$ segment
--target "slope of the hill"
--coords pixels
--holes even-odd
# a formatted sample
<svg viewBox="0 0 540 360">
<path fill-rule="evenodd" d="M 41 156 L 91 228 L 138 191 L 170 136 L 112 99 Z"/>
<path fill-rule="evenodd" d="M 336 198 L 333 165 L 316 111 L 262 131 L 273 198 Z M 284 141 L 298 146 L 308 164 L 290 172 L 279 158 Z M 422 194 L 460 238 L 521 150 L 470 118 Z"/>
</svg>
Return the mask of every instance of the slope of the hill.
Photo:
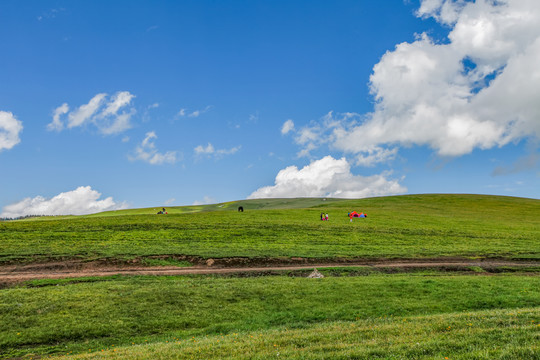
<svg viewBox="0 0 540 360">
<path fill-rule="evenodd" d="M 178 206 L 160 206 L 145 208 L 110 211 L 87 215 L 93 217 L 127 215 L 151 215 L 156 214 L 164 207 L 169 214 L 182 214 L 200 212 L 229 211 L 237 211 L 239 207 L 243 207 L 245 211 L 256 210 L 277 210 L 318 208 L 322 210 L 329 209 L 346 210 L 350 208 L 386 209 L 393 209 L 397 211 L 412 211 L 416 213 L 416 209 L 420 208 L 419 215 L 430 209 L 443 212 L 470 212 L 487 211 L 490 215 L 501 217 L 512 215 L 517 211 L 522 214 L 521 208 L 524 212 L 532 211 L 540 209 L 540 200 L 534 199 L 487 195 L 461 194 L 419 194 L 417 195 L 408 195 L 355 199 L 319 198 L 281 198 L 242 200 L 214 204 L 202 205 Z"/>
<path fill-rule="evenodd" d="M 87 260 L 99 258 L 128 259 L 139 257 L 162 255 L 182 255 L 206 258 L 251 257 L 368 258 L 488 257 L 520 259 L 539 259 L 540 253 L 540 201 L 532 199 L 473 195 L 411 195 L 353 200 L 317 199 L 292 199 L 248 200 L 200 207 L 196 212 L 194 207 L 167 208 L 169 215 L 144 214 L 134 215 L 133 211 L 151 211 L 147 209 L 119 211 L 116 217 L 109 213 L 67 218 L 4 222 L 0 224 L 0 263 L 29 262 L 66 258 Z M 369 218 L 349 220 L 347 213 L 354 210 L 367 213 Z M 320 212 L 329 213 L 329 221 L 320 221 Z M 238 205 L 244 207 L 244 213 L 237 212 Z"/>
<path fill-rule="evenodd" d="M 338 202 L 347 201 L 343 199 L 323 198 L 292 198 L 288 199 L 259 199 L 234 201 L 222 203 L 203 205 L 175 206 L 161 206 L 145 208 L 109 211 L 88 215 L 92 217 L 130 215 L 148 215 L 155 214 L 165 208 L 168 214 L 182 214 L 200 212 L 223 211 L 238 211 L 238 207 L 242 207 L 246 210 L 259 210 L 294 209 L 309 208 Z"/>
</svg>

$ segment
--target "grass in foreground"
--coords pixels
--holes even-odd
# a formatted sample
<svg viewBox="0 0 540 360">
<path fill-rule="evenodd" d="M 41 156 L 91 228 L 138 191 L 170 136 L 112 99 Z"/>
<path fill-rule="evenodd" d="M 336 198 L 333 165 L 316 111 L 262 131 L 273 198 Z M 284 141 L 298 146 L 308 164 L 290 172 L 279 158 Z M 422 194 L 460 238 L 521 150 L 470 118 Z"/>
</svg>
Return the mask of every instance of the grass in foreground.
<svg viewBox="0 0 540 360">
<path fill-rule="evenodd" d="M 361 328 L 373 323 L 384 325 L 378 319 L 409 318 L 490 310 L 513 310 L 508 313 L 519 313 L 521 308 L 529 308 L 532 320 L 538 321 L 538 309 L 540 305 L 540 278 L 532 276 L 504 275 L 491 276 L 405 275 L 400 274 L 316 279 L 292 278 L 281 276 L 240 279 L 213 277 L 120 277 L 77 283 L 56 282 L 34 283 L 28 286 L 0 290 L 0 354 L 7 358 L 31 354 L 44 355 L 70 352 L 79 353 L 114 347 L 167 341 L 178 338 L 183 340 L 223 334 L 263 332 L 286 328 L 302 333 L 299 329 L 312 329 L 313 324 L 329 329 L 331 338 L 335 321 L 355 322 Z M 495 333 L 490 339 L 489 347 L 500 346 Z M 501 339 L 513 335 L 515 330 L 511 327 L 501 334 Z M 521 335 L 520 343 L 527 344 L 531 336 Z M 284 341 L 284 335 L 277 330 L 273 336 Z M 383 341 L 387 335 L 383 332 L 375 343 Z M 423 333 L 420 320 L 417 331 Z M 287 344 L 293 350 L 294 341 Z M 483 337 L 481 327 L 478 336 Z"/>
<path fill-rule="evenodd" d="M 156 343 L 97 349 L 88 349 L 86 354 L 71 356 L 69 352 L 62 359 L 256 359 L 375 359 L 379 358 L 392 359 L 540 359 L 540 327 L 538 323 L 540 308 L 511 310 L 494 310 L 438 315 L 371 319 L 367 320 L 331 322 L 307 326 L 301 329 L 277 329 L 188 338 L 174 338 Z"/>
<path fill-rule="evenodd" d="M 463 257 L 496 257 L 540 259 L 540 200 L 487 196 L 463 195 L 419 195 L 353 200 L 335 200 L 307 199 L 246 201 L 216 205 L 194 212 L 172 209 L 169 215 L 150 214 L 109 216 L 109 214 L 61 219 L 40 219 L 0 223 L 0 263 L 16 263 L 71 258 L 86 260 L 105 258 L 128 259 L 139 256 L 175 254 L 208 257 L 298 257 L 325 258 L 348 257 L 377 258 L 410 258 L 458 256 Z M 352 224 L 346 214 L 352 210 L 363 211 L 369 214 L 368 219 L 356 219 Z M 320 211 L 329 212 L 331 221 L 319 221 Z M 239 203 L 247 210 L 243 214 L 234 211 Z M 134 214 L 135 209 L 118 214 Z M 312 206 L 304 208 L 292 208 L 296 206 Z"/>
</svg>

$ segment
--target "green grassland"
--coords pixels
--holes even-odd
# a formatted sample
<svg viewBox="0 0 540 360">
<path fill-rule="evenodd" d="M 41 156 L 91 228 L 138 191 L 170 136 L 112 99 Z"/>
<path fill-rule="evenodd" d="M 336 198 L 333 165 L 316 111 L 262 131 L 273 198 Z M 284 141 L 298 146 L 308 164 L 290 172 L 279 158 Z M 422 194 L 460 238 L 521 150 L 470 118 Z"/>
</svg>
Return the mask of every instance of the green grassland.
<svg viewBox="0 0 540 360">
<path fill-rule="evenodd" d="M 155 343 L 103 348 L 76 355 L 67 351 L 60 359 L 160 359 L 164 360 L 181 359 L 317 359 L 484 359 L 521 359 L 536 360 L 540 358 L 538 326 L 535 320 L 540 316 L 540 311 L 536 308 L 515 310 L 491 310 L 461 314 L 457 313 L 406 318 L 383 318 L 352 322 L 331 322 L 306 326 L 300 329 L 281 328 L 254 332 L 243 332 L 184 339 L 172 338 Z"/>
<path fill-rule="evenodd" d="M 250 278 L 233 278 L 209 276 L 153 277 L 119 277 L 63 281 L 32 282 L 0 291 L 0 353 L 9 358 L 31 354 L 84 353 L 126 346 L 191 340 L 206 341 L 206 337 L 231 336 L 235 333 L 254 334 L 263 331 L 273 335 L 265 335 L 265 342 L 287 343 L 282 329 L 293 329 L 299 337 L 306 328 L 306 337 L 297 345 L 316 352 L 319 346 L 332 348 L 332 337 L 337 336 L 338 328 L 379 326 L 385 330 L 376 341 L 381 342 L 387 336 L 398 336 L 389 326 L 411 321 L 414 330 L 409 343 L 401 341 L 403 348 L 420 341 L 418 332 L 429 334 L 431 328 L 451 339 L 454 333 L 449 330 L 457 326 L 462 337 L 467 324 L 472 322 L 480 339 L 485 335 L 485 326 L 493 331 L 497 316 L 501 313 L 499 335 L 512 338 L 516 332 L 521 333 L 520 346 L 524 346 L 540 335 L 540 329 L 536 326 L 540 318 L 540 277 L 515 275 L 473 276 L 438 274 L 405 274 L 395 275 L 373 274 L 368 276 L 315 279 L 281 276 L 266 276 Z M 330 331 L 326 343 L 309 339 L 315 331 Z M 493 334 L 486 340 L 489 347 L 501 346 L 500 339 Z M 438 346 L 427 353 L 432 355 L 444 349 L 448 354 L 453 347 Z M 484 315 L 492 319 L 485 324 L 478 312 L 492 310 Z M 146 351 L 136 347 L 135 351 L 147 352 L 138 358 L 154 358 Z M 455 344 L 456 349 L 464 353 L 468 347 Z M 173 348 L 168 358 L 176 358 Z M 432 316 L 441 318 L 431 323 Z M 287 347 L 294 345 L 294 341 L 289 341 Z M 521 312 L 527 315 L 515 318 Z M 414 351 L 416 345 L 405 351 Z M 429 328 L 421 329 L 427 323 Z"/>
<path fill-rule="evenodd" d="M 117 211 L 91 215 L 66 218 L 40 218 L 29 221 L 0 222 L 0 263 L 40 261 L 50 259 L 76 258 L 86 260 L 101 258 L 129 259 L 133 257 L 172 254 L 199 256 L 205 258 L 242 257 L 381 258 L 464 257 L 488 257 L 534 259 L 540 258 L 540 200 L 472 195 L 411 195 L 353 200 L 319 199 L 278 199 L 250 200 L 205 206 L 195 206 L 167 208 L 169 215 L 156 215 L 153 208 Z M 368 213 L 368 219 L 356 219 L 351 223 L 346 214 L 353 210 Z M 320 211 L 328 212 L 331 219 L 326 223 L 319 220 Z M 246 210 L 242 213 L 235 211 L 240 204 Z"/>
<path fill-rule="evenodd" d="M 540 200 L 476 195 L 414 195 L 354 200 L 318 199 L 263 199 L 202 206 L 167 207 L 168 215 L 155 215 L 162 207 L 116 211 L 85 216 L 35 218 L 0 223 L 0 265 L 46 261 L 143 258 L 140 264 L 190 266 L 186 261 L 156 255 L 190 255 L 204 258 L 237 257 L 384 258 L 436 258 L 452 257 L 526 259 L 533 263 L 529 268 L 508 268 L 510 272 L 487 275 L 478 265 L 467 272 L 438 272 L 434 270 L 387 274 L 367 268 L 320 269 L 325 279 L 305 279 L 306 271 L 245 277 L 225 276 L 125 276 L 31 281 L 0 289 L 0 358 L 151 359 L 351 359 L 540 359 L 540 279 L 537 265 L 540 258 Z M 369 218 L 349 221 L 347 211 L 364 211 Z M 318 220 L 322 210 L 331 216 L 328 222 Z M 236 212 L 238 206 L 244 206 L 245 213 Z"/>
</svg>

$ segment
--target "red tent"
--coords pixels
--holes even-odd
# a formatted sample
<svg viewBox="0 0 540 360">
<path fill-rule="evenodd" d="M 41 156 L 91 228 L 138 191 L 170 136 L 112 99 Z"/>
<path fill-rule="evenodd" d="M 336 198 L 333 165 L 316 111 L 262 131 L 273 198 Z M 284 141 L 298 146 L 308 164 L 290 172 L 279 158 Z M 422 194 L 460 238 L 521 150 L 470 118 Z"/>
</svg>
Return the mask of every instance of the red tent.
<svg viewBox="0 0 540 360">
<path fill-rule="evenodd" d="M 350 213 L 349 216 L 352 220 L 353 217 L 363 218 L 367 217 L 367 215 L 363 213 L 358 214 L 356 211 L 354 211 Z"/>
</svg>

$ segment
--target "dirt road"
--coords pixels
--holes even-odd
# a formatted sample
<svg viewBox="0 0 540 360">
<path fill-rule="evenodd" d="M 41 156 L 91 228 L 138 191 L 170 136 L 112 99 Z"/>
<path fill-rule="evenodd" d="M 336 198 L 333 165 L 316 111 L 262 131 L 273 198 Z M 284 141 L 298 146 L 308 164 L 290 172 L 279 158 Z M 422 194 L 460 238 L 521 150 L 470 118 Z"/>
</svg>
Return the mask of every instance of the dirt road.
<svg viewBox="0 0 540 360">
<path fill-rule="evenodd" d="M 255 266 L 224 266 L 220 265 L 214 266 L 213 262 L 203 265 L 198 265 L 187 267 L 166 266 L 154 267 L 68 262 L 61 262 L 25 265 L 14 265 L 0 266 L 0 284 L 9 284 L 38 279 L 54 279 L 88 277 L 99 277 L 115 275 L 179 275 L 202 274 L 236 274 L 282 272 L 303 270 L 320 269 L 345 266 L 350 267 L 381 269 L 391 270 L 436 269 L 450 271 L 461 271 L 476 267 L 481 268 L 487 271 L 492 271 L 502 267 L 522 268 L 529 267 L 540 267 L 540 262 L 529 261 L 525 262 L 519 261 L 492 260 L 429 259 L 427 260 L 388 260 L 356 261 L 335 263 L 329 262 L 302 264 L 281 264 L 273 262 L 271 264 Z"/>
</svg>

